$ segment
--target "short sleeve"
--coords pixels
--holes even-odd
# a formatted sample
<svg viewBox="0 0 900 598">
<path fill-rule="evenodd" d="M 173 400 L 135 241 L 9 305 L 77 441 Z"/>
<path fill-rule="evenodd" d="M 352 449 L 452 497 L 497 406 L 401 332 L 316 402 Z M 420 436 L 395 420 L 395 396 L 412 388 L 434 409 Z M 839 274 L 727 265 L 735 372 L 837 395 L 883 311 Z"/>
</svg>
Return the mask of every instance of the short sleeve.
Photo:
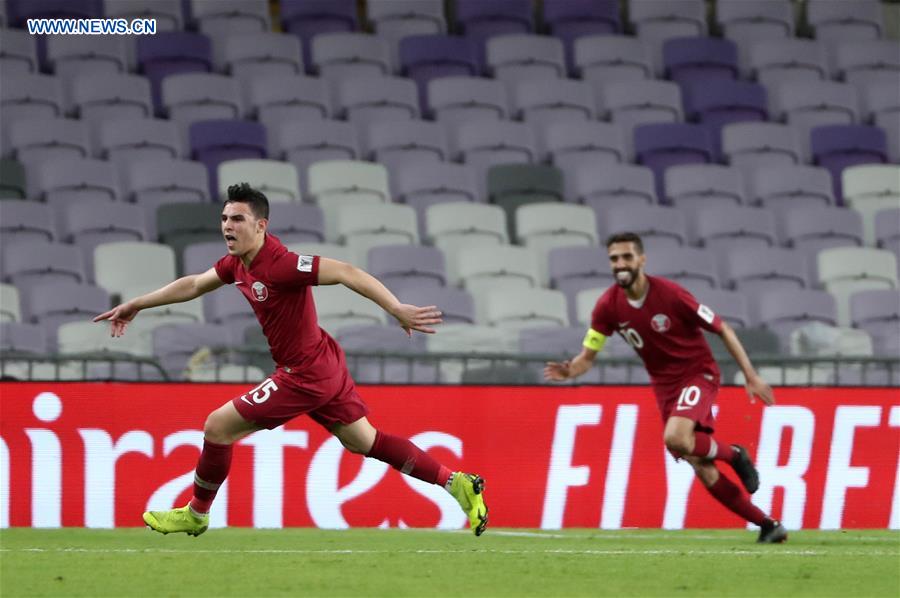
<svg viewBox="0 0 900 598">
<path fill-rule="evenodd" d="M 271 271 L 272 281 L 277 284 L 294 287 L 317 285 L 320 257 L 316 256 L 298 254 L 288 251 L 281 255 L 273 264 Z"/>
<path fill-rule="evenodd" d="M 679 304 L 680 311 L 686 319 L 689 324 L 693 324 L 717 334 L 721 334 L 722 328 L 722 322 L 720 318 L 712 309 L 705 305 L 700 303 L 690 292 L 683 288 L 678 287 L 676 294 L 677 300 Z"/>
<path fill-rule="evenodd" d="M 233 259 L 229 254 L 221 258 L 215 263 L 214 268 L 219 279 L 225 284 L 233 284 L 235 281 L 233 269 Z"/>
<path fill-rule="evenodd" d="M 598 300 L 592 312 L 591 321 L 591 329 L 604 336 L 610 336 L 614 330 L 612 323 L 612 306 L 609 292 L 605 292 Z"/>
</svg>

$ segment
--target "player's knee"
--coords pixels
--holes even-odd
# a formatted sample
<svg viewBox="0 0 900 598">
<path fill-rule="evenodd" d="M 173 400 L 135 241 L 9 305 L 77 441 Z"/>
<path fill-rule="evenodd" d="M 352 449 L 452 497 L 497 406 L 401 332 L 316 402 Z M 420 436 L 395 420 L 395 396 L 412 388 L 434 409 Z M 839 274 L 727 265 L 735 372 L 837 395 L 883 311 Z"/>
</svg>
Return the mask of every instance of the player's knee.
<svg viewBox="0 0 900 598">
<path fill-rule="evenodd" d="M 227 444 L 231 442 L 230 436 L 221 418 L 217 416 L 217 412 L 212 412 L 207 418 L 204 424 L 204 438 L 209 441 L 220 444 Z"/>
<path fill-rule="evenodd" d="M 690 439 L 691 438 L 682 434 L 672 433 L 667 433 L 664 437 L 664 442 L 667 449 L 672 453 L 683 456 L 689 455 L 692 449 Z"/>
</svg>

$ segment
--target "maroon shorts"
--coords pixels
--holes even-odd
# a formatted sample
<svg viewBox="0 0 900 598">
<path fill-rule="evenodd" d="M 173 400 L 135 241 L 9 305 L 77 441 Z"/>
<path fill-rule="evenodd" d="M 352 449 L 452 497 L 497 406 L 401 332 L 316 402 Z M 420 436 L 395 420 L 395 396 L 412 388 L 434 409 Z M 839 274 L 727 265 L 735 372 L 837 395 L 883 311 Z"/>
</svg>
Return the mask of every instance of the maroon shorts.
<svg viewBox="0 0 900 598">
<path fill-rule="evenodd" d="M 663 385 L 653 385 L 657 403 L 664 423 L 672 416 L 684 417 L 694 421 L 696 430 L 710 433 L 714 432 L 714 418 L 712 412 L 712 407 L 716 399 L 719 387 L 717 377 L 707 373 L 703 373 L 686 378 L 678 383 Z"/>
<path fill-rule="evenodd" d="M 368 414 L 368 408 L 356 391 L 354 382 L 345 368 L 333 377 L 313 382 L 303 381 L 279 367 L 274 374 L 249 391 L 232 399 L 232 403 L 243 418 L 271 430 L 302 414 L 307 414 L 321 425 L 329 429 L 336 423 L 349 424 Z"/>
</svg>

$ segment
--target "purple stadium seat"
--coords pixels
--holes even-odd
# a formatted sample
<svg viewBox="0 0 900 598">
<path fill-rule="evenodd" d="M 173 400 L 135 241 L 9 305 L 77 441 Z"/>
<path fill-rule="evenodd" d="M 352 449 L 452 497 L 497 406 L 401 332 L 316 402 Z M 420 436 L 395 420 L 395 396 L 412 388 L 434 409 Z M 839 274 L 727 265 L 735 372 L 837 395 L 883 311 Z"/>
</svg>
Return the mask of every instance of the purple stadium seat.
<svg viewBox="0 0 900 598">
<path fill-rule="evenodd" d="M 267 0 L 190 0 L 191 26 L 199 31 L 212 37 L 270 31 L 271 27 L 268 4 Z"/>
<path fill-rule="evenodd" d="M 696 164 L 670 167 L 665 173 L 664 178 L 666 194 L 666 201 L 680 208 L 700 208 L 719 205 L 739 205 L 744 203 L 744 192 L 742 176 L 738 169 L 714 164 Z"/>
<path fill-rule="evenodd" d="M 509 102 L 505 85 L 499 81 L 475 77 L 447 77 L 432 80 L 427 84 L 428 106 L 429 114 L 436 120 L 454 125 L 463 122 L 478 120 L 503 120 L 509 116 Z"/>
<path fill-rule="evenodd" d="M 750 204 L 776 208 L 802 207 L 819 208 L 834 205 L 832 180 L 829 172 L 823 168 L 801 165 L 780 165 L 756 168 L 747 179 L 750 196 Z"/>
<path fill-rule="evenodd" d="M 694 214 L 692 221 L 695 240 L 699 245 L 717 251 L 727 251 L 738 248 L 768 248 L 776 245 L 776 232 L 773 214 L 766 210 L 734 206 L 718 206 L 706 208 Z"/>
<path fill-rule="evenodd" d="M 570 186 L 569 197 L 581 203 L 591 206 L 600 215 L 604 207 L 616 205 L 651 205 L 657 203 L 657 199 L 653 171 L 646 167 L 629 164 L 612 164 L 594 165 L 586 162 L 578 165 L 570 172 L 566 173 Z"/>
<path fill-rule="evenodd" d="M 607 84 L 601 81 L 594 81 L 595 95 L 598 102 L 597 110 L 600 115 L 609 115 L 610 120 L 622 127 L 627 138 L 632 139 L 634 128 L 638 125 L 648 123 L 675 122 L 683 120 L 683 99 L 680 87 L 673 82 L 656 80 L 613 81 Z"/>
<path fill-rule="evenodd" d="M 149 81 L 144 77 L 126 74 L 112 75 L 99 75 L 79 76 L 71 82 L 71 97 L 74 108 L 81 119 L 97 123 L 101 123 L 124 119 L 149 118 L 153 113 L 152 97 Z"/>
<path fill-rule="evenodd" d="M 84 159 L 62 159 L 49 162 L 40 162 L 29 165 L 29 183 L 32 187 L 32 197 L 40 197 L 48 203 L 59 204 L 99 199 L 116 200 L 121 196 L 118 173 L 114 164 L 102 160 Z"/>
<path fill-rule="evenodd" d="M 789 347 L 790 333 L 797 328 L 810 322 L 821 322 L 833 326 L 837 325 L 837 315 L 834 297 L 829 292 L 807 289 L 784 289 L 761 293 L 751 305 L 755 308 L 754 321 L 777 334 L 783 347 Z"/>
<path fill-rule="evenodd" d="M 240 86 L 236 80 L 222 75 L 210 73 L 181 73 L 166 77 L 162 82 L 162 101 L 168 117 L 176 122 L 183 128 L 197 121 L 235 119 L 240 118 L 243 112 L 240 95 Z"/>
<path fill-rule="evenodd" d="M 517 81 L 513 86 L 512 100 L 515 114 L 526 122 L 542 124 L 546 123 L 575 121 L 585 125 L 594 119 L 595 101 L 591 86 L 585 82 L 563 79 L 557 81 L 552 85 L 547 85 L 545 81 L 534 79 Z"/>
<path fill-rule="evenodd" d="M 574 61 L 576 74 L 580 74 L 582 79 L 595 83 L 652 78 L 654 74 L 652 61 L 646 48 L 638 39 L 622 35 L 592 35 L 577 39 L 574 43 Z"/>
<path fill-rule="evenodd" d="M 279 7 L 283 30 L 300 37 L 303 44 L 305 64 L 312 65 L 310 42 L 315 35 L 323 33 L 353 31 L 358 30 L 357 3 L 353 0 L 279 0 Z"/>
<path fill-rule="evenodd" d="M 736 44 L 730 40 L 705 37 L 670 38 L 663 44 L 663 61 L 666 77 L 680 84 L 711 81 L 721 79 L 734 80 L 738 75 L 738 53 Z"/>
<path fill-rule="evenodd" d="M 395 199 L 416 209 L 420 237 L 425 237 L 425 213 L 430 206 L 441 203 L 460 202 L 478 202 L 480 197 L 473 169 L 463 165 L 442 162 L 422 163 L 412 163 L 398 164 L 391 176 L 391 187 Z"/>
<path fill-rule="evenodd" d="M 811 0 L 807 5 L 807 21 L 814 29 L 816 39 L 833 41 L 838 40 L 854 40 L 875 39 L 882 36 L 884 29 L 884 20 L 881 3 L 876 0 L 858 0 L 852 3 L 836 2 L 829 0 Z"/>
<path fill-rule="evenodd" d="M 319 76 L 331 81 L 338 81 L 351 78 L 374 77 L 388 75 L 392 73 L 391 46 L 387 40 L 371 34 L 354 32 L 332 32 L 315 35 L 311 42 L 312 64 Z"/>
<path fill-rule="evenodd" d="M 321 208 L 317 205 L 292 202 L 271 202 L 270 206 L 269 231 L 276 235 L 285 244 L 304 242 L 324 242 L 324 217 Z"/>
<path fill-rule="evenodd" d="M 837 44 L 834 50 L 834 73 L 836 77 L 852 84 L 895 83 L 900 67 L 900 46 L 896 40 L 880 39 L 868 41 L 848 41 Z"/>
<path fill-rule="evenodd" d="M 574 168 L 580 164 L 589 164 L 594 166 L 627 162 L 629 157 L 621 128 L 614 124 L 594 121 L 586 122 L 551 122 L 537 128 L 537 138 L 541 159 L 548 161 L 565 171 Z M 570 190 L 572 181 L 566 180 L 567 185 Z"/>
<path fill-rule="evenodd" d="M 224 72 L 252 86 L 254 78 L 271 77 L 290 77 L 299 76 L 305 73 L 299 39 L 291 34 L 268 32 L 250 33 L 224 36 L 217 55 L 219 68 Z"/>
<path fill-rule="evenodd" d="M 81 252 L 73 251 L 71 245 L 39 241 L 29 241 L 6 248 L 2 257 L 3 280 L 18 285 L 30 285 L 40 281 L 72 281 L 82 283 L 87 280 Z"/>
<path fill-rule="evenodd" d="M 399 43 L 399 57 L 401 74 L 414 80 L 419 88 L 421 108 L 425 111 L 427 104 L 426 99 L 429 81 L 439 78 L 458 76 L 478 76 L 480 72 L 478 44 L 471 38 L 444 35 L 417 35 L 403 38 Z"/>
<path fill-rule="evenodd" d="M 149 118 L 135 118 L 100 122 L 95 130 L 99 157 L 113 161 L 124 167 L 136 161 L 150 162 L 162 159 L 176 159 L 182 156 L 182 142 L 177 124 L 168 120 Z"/>
<path fill-rule="evenodd" d="M 768 105 L 766 88 L 751 82 L 724 80 L 713 80 L 711 81 L 694 81 L 683 85 L 685 111 L 688 117 L 711 127 L 714 139 L 719 139 L 719 132 L 723 127 L 733 123 L 752 121 L 767 121 Z"/>
<path fill-rule="evenodd" d="M 861 216 L 858 212 L 842 208 L 813 206 L 789 208 L 781 211 L 779 221 L 782 236 L 786 245 L 802 251 L 809 255 L 814 255 L 823 249 L 846 246 L 863 246 L 863 233 Z"/>
<path fill-rule="evenodd" d="M 392 290 L 411 287 L 420 288 L 442 286 L 446 284 L 445 258 L 443 252 L 435 247 L 430 247 L 403 245 L 390 245 L 371 248 L 368 253 L 368 270 Z"/>
<path fill-rule="evenodd" d="M 752 178 L 756 169 L 773 166 L 792 166 L 801 163 L 800 151 L 792 128 L 783 124 L 765 122 L 743 122 L 726 125 L 721 129 L 721 151 L 728 163 L 739 168 Z"/>
<path fill-rule="evenodd" d="M 419 102 L 417 89 L 415 83 L 405 77 L 366 77 L 342 80 L 337 84 L 336 105 L 338 115 L 354 123 L 363 123 L 376 121 L 405 120 L 417 119 L 419 115 Z"/>
<path fill-rule="evenodd" d="M 128 166 L 125 172 L 125 186 L 130 199 L 136 203 L 150 208 L 154 213 L 157 206 L 167 203 L 190 201 L 208 201 L 209 196 L 208 177 L 205 166 L 196 161 L 159 159 L 151 161 L 135 161 Z"/>
<path fill-rule="evenodd" d="M 38 282 L 28 288 L 25 293 L 28 299 L 24 304 L 28 306 L 29 321 L 42 324 L 44 330 L 50 333 L 50 337 L 55 339 L 56 331 L 61 324 L 76 321 L 87 321 L 110 308 L 110 297 L 106 290 L 94 285 L 71 281 L 55 280 L 57 281 Z"/>
<path fill-rule="evenodd" d="M 467 122 L 450 131 L 451 148 L 465 163 L 485 169 L 495 164 L 518 163 L 531 163 L 537 160 L 537 152 L 531 128 L 527 124 L 502 121 Z"/>
<path fill-rule="evenodd" d="M 3 248 L 23 242 L 32 241 L 54 241 L 58 235 L 55 224 L 54 211 L 51 206 L 40 202 L 2 201 L 0 205 L 0 244 Z"/>
<path fill-rule="evenodd" d="M 203 241 L 185 246 L 182 256 L 183 271 L 187 274 L 195 274 L 204 272 L 213 266 L 219 259 L 225 255 L 225 249 L 222 241 Z M 278 205 L 286 205 L 284 204 L 273 204 L 273 206 Z"/>
<path fill-rule="evenodd" d="M 183 32 L 161 32 L 154 35 L 142 36 L 137 39 L 137 60 L 139 71 L 149 78 L 152 86 L 154 105 L 158 114 L 162 114 L 163 107 L 161 85 L 163 79 L 169 75 L 183 73 L 208 72 L 212 71 L 212 51 L 210 39 L 202 34 Z"/>
<path fill-rule="evenodd" d="M 424 335 L 407 336 L 395 326 L 363 325 L 342 328 L 336 336 L 342 347 L 350 354 L 347 358 L 348 366 L 354 379 L 360 383 L 379 384 L 433 384 L 439 381 L 438 361 L 414 360 L 401 357 L 355 356 L 353 352 L 376 353 L 380 352 L 398 354 L 419 355 L 425 352 L 425 340 Z"/>
<path fill-rule="evenodd" d="M 652 275 L 659 276 L 673 280 L 684 286 L 692 288 L 717 288 L 719 279 L 716 275 L 716 264 L 713 253 L 702 249 L 687 247 L 679 248 L 670 248 L 663 252 L 657 252 L 648 258 L 647 272 Z"/>
<path fill-rule="evenodd" d="M 331 103 L 326 82 L 318 78 L 298 75 L 289 77 L 277 76 L 254 77 L 249 85 L 244 87 L 244 103 L 248 115 L 268 125 L 274 123 L 280 126 L 282 122 L 320 120 L 329 118 L 331 111 Z"/>
<path fill-rule="evenodd" d="M 11 123 L 23 120 L 58 118 L 64 115 L 64 100 L 61 82 L 57 77 L 39 74 L 22 74 L 20 75 L 4 75 L 4 81 L 0 88 L 0 122 L 5 130 Z"/>
<path fill-rule="evenodd" d="M 215 324 L 197 323 L 187 323 L 183 324 L 170 324 L 158 327 L 153 330 L 153 353 L 171 379 L 180 379 L 181 373 L 194 353 L 201 348 L 206 347 L 213 349 L 227 348 L 231 341 L 231 335 L 225 326 Z M 217 356 L 213 358 L 217 362 L 227 360 L 227 356 Z"/>
<path fill-rule="evenodd" d="M 878 246 L 883 248 L 896 250 L 900 241 L 900 208 L 888 208 L 877 211 L 875 218 L 875 238 Z"/>
<path fill-rule="evenodd" d="M 38 119 L 20 120 L 10 123 L 7 134 L 7 143 L 14 157 L 22 163 L 48 162 L 59 160 L 89 158 L 91 146 L 88 125 L 80 120 L 58 118 L 52 119 Z"/>
<path fill-rule="evenodd" d="M 364 139 L 364 154 L 367 158 L 384 164 L 389 167 L 400 162 L 439 162 L 449 159 L 449 153 L 443 127 L 437 123 L 422 121 L 400 121 L 398 122 L 376 122 L 366 124 Z"/>
<path fill-rule="evenodd" d="M 551 37 L 523 33 L 501 35 L 490 38 L 485 42 L 487 70 L 497 79 L 507 82 L 513 82 L 525 79 L 551 79 L 562 78 L 566 76 L 564 49 L 561 41 Z"/>
<path fill-rule="evenodd" d="M 436 305 L 442 313 L 442 319 L 445 324 L 475 324 L 475 314 L 474 301 L 470 293 L 464 290 L 453 287 L 436 287 L 413 287 L 403 289 L 398 298 L 402 301 L 422 306 Z"/>
<path fill-rule="evenodd" d="M 267 158 L 267 143 L 266 128 L 261 124 L 255 122 L 235 120 L 206 120 L 191 124 L 189 130 L 191 157 L 205 165 L 208 171 L 210 197 L 218 197 L 217 167 L 220 163 L 230 160 L 249 158 Z"/>
<path fill-rule="evenodd" d="M 0 351 L 4 352 L 29 353 L 38 355 L 47 354 L 51 346 L 48 342 L 46 333 L 43 327 L 35 324 L 12 322 L 1 322 L 0 327 Z"/>
<path fill-rule="evenodd" d="M 274 157 L 290 162 L 296 166 L 302 190 L 306 191 L 307 171 L 312 162 L 328 160 L 351 160 L 360 158 L 362 154 L 360 150 L 355 127 L 349 123 L 333 120 L 318 120 L 314 121 L 289 121 L 279 126 L 270 127 L 269 131 L 274 131 L 269 139 Z"/>
<path fill-rule="evenodd" d="M 792 37 L 794 30 L 794 17 L 793 6 L 789 0 L 768 0 L 764 2 L 758 2 L 754 0 L 728 0 L 716 4 L 716 20 L 727 38 L 745 43 L 754 40 L 766 40 Z"/>
<path fill-rule="evenodd" d="M 65 18 L 82 19 L 99 18 L 103 16 L 103 0 L 41 0 L 37 2 L 33 0 L 6 0 L 7 19 L 10 26 L 18 28 L 25 28 L 27 19 L 52 18 Z"/>
<path fill-rule="evenodd" d="M 51 35 L 46 37 L 46 66 L 57 75 L 66 78 L 90 75 L 105 75 L 110 76 L 127 72 L 128 68 L 128 61 L 125 37 L 114 35 Z"/>
<path fill-rule="evenodd" d="M 481 0 L 458 0 L 455 4 L 456 27 L 460 33 L 478 39 L 483 39 L 504 34 L 527 33 L 533 30 L 533 21 L 532 8 L 530 0 L 495 0 L 491 2 L 485 2 Z"/>
<path fill-rule="evenodd" d="M 896 356 L 900 332 L 900 291 L 892 288 L 860 291 L 851 295 L 850 302 L 851 320 L 854 326 L 864 330 L 872 336 L 875 354 L 886 356 Z"/>
<path fill-rule="evenodd" d="M 447 31 L 443 0 L 370 0 L 367 4 L 367 15 L 373 30 L 378 34 L 393 40 L 399 40 L 407 37 L 419 35 L 440 35 Z"/>
<path fill-rule="evenodd" d="M 543 3 L 542 22 L 548 33 L 562 40 L 565 46 L 568 70 L 575 75 L 573 45 L 576 39 L 590 35 L 604 35 L 615 34 L 621 31 L 621 25 L 617 0 L 548 0 Z"/>
<path fill-rule="evenodd" d="M 728 252 L 722 262 L 723 286 L 742 292 L 757 295 L 763 291 L 786 289 L 802 289 L 808 287 L 807 270 L 807 261 L 802 253 L 782 248 L 738 248 Z"/>
<path fill-rule="evenodd" d="M 61 218 L 64 241 L 74 244 L 83 251 L 88 278 L 93 280 L 93 262 L 94 248 L 102 243 L 120 241 L 150 241 L 149 230 L 145 222 L 146 216 L 143 208 L 134 204 L 100 200 L 80 202 L 73 205 L 59 206 L 63 209 Z"/>
<path fill-rule="evenodd" d="M 663 196 L 663 178 L 665 170 L 669 167 L 684 164 L 698 164 L 714 162 L 714 148 L 709 130 L 701 125 L 678 123 L 662 123 L 658 124 L 645 124 L 636 127 L 634 131 L 636 161 L 651 168 L 655 173 L 658 196 Z"/>
<path fill-rule="evenodd" d="M 607 210 L 604 219 L 602 214 L 598 214 L 598 229 L 606 236 L 627 231 L 634 232 L 640 235 L 647 252 L 652 254 L 686 246 L 688 241 L 688 231 L 685 213 L 675 208 L 655 205 L 613 206 Z"/>
<path fill-rule="evenodd" d="M 755 79 L 760 83 L 774 89 L 779 83 L 805 81 L 820 81 L 828 79 L 828 64 L 824 43 L 814 40 L 795 38 L 763 39 L 750 43 L 746 48 L 746 64 L 749 77 Z"/>
<path fill-rule="evenodd" d="M 828 169 L 832 175 L 835 196 L 840 206 L 843 202 L 841 175 L 843 169 L 857 164 L 888 163 L 886 134 L 880 127 L 861 125 L 828 125 L 814 128 L 811 132 L 810 145 L 813 158 L 815 163 Z"/>
</svg>

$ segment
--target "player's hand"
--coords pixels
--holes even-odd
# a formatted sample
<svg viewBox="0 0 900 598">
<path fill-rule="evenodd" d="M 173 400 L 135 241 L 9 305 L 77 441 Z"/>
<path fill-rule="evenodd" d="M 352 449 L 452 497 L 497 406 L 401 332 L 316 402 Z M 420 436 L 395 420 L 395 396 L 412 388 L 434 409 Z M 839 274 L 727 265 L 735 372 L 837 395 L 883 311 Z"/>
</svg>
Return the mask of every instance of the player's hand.
<svg viewBox="0 0 900 598">
<path fill-rule="evenodd" d="M 755 402 L 755 398 L 759 397 L 765 405 L 769 406 L 775 403 L 774 395 L 771 387 L 758 375 L 754 375 L 748 379 L 745 385 L 745 389 L 751 402 Z"/>
<path fill-rule="evenodd" d="M 112 337 L 121 337 L 125 332 L 128 323 L 133 320 L 139 310 L 133 306 L 130 302 L 126 302 L 117 306 L 110 310 L 93 318 L 93 322 L 99 322 L 108 319 L 111 323 L 110 333 Z"/>
<path fill-rule="evenodd" d="M 567 379 L 571 376 L 570 361 L 565 361 L 563 362 L 547 362 L 543 371 L 544 379 L 556 381 L 562 381 Z"/>
<path fill-rule="evenodd" d="M 412 331 L 416 331 L 428 334 L 434 334 L 436 331 L 430 326 L 442 323 L 442 313 L 434 306 L 419 307 L 411 304 L 400 304 L 393 310 L 392 315 L 397 319 L 401 326 L 406 332 L 408 336 L 411 336 Z"/>
</svg>

